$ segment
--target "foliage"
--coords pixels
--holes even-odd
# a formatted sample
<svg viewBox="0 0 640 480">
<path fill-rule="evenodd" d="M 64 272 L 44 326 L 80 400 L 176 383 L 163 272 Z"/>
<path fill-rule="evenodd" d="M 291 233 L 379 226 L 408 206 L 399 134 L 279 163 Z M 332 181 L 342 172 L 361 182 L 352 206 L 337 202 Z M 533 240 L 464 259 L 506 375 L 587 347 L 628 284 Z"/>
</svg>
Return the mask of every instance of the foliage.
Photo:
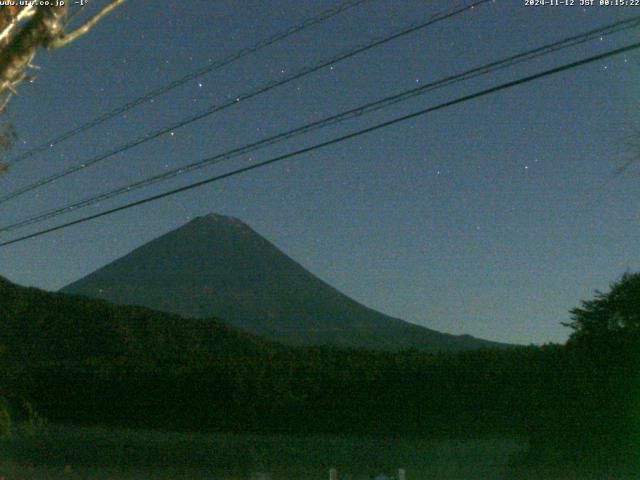
<svg viewBox="0 0 640 480">
<path fill-rule="evenodd" d="M 595 299 L 583 301 L 581 308 L 571 309 L 572 321 L 566 325 L 573 329 L 571 340 L 578 343 L 613 341 L 617 342 L 632 339 L 636 341 L 640 335 L 640 273 L 633 274 L 625 273 L 620 280 L 612 284 L 609 292 L 605 293 L 596 290 Z"/>
<path fill-rule="evenodd" d="M 0 361 L 14 377 L 12 388 L 21 390 L 51 420 L 148 426 L 165 428 L 244 431 L 405 433 L 441 435 L 469 431 L 521 431 L 526 422 L 522 412 L 530 396 L 523 395 L 543 380 L 544 360 L 559 347 L 482 350 L 459 354 L 430 354 L 412 350 L 397 353 L 352 349 L 287 347 L 241 332 L 216 319 L 186 319 L 139 307 L 116 306 L 99 300 L 22 288 L 0 280 L 0 325 L 2 329 Z"/>
<path fill-rule="evenodd" d="M 0 278 L 0 360 L 11 390 L 19 392 L 52 421 L 182 430 L 241 432 L 336 433 L 417 436 L 527 435 L 532 449 L 524 461 L 563 465 L 595 465 L 604 469 L 630 461 L 638 392 L 638 343 L 631 342 L 633 311 L 633 289 L 614 285 L 612 298 L 598 294 L 596 300 L 623 307 L 614 328 L 592 328 L 594 316 L 584 323 L 582 312 L 601 311 L 601 303 L 584 301 L 580 312 L 574 310 L 574 335 L 566 346 L 552 345 L 433 354 L 412 350 L 391 352 L 323 347 L 287 347 L 240 331 L 217 319 L 187 319 L 139 307 L 113 305 L 103 301 L 18 287 Z"/>
<path fill-rule="evenodd" d="M 8 400 L 4 397 L 0 397 L 0 437 L 5 437 L 11 434 L 12 428 L 12 424 L 11 417 L 9 409 L 9 404 Z"/>
<path fill-rule="evenodd" d="M 597 291 L 593 299 L 582 301 L 580 307 L 571 310 L 572 321 L 566 324 L 573 332 L 556 365 L 559 384 L 549 383 L 540 394 L 545 398 L 554 398 L 555 408 L 550 409 L 551 415 L 535 423 L 529 433 L 532 448 L 526 460 L 567 466 L 600 469 L 602 474 L 608 474 L 619 465 L 625 465 L 629 468 L 638 467 L 640 438 L 640 274 L 625 273 L 606 293 Z"/>
<path fill-rule="evenodd" d="M 5 394 L 0 395 L 0 438 L 7 438 L 18 432 L 22 436 L 33 436 L 39 433 L 46 424 L 46 420 L 38 413 L 31 403 L 25 399 L 12 394 Z"/>
</svg>

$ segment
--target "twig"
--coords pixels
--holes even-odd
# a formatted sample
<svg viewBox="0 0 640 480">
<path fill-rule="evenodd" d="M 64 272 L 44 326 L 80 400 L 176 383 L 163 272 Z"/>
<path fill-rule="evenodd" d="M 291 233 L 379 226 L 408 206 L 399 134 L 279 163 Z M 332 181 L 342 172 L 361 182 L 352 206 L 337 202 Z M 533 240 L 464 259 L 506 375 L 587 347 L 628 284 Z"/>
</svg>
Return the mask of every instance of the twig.
<svg viewBox="0 0 640 480">
<path fill-rule="evenodd" d="M 10 92 L 7 94 L 6 94 L 5 98 L 0 105 L 0 113 L 2 113 L 5 109 L 10 100 L 14 93 Z"/>
<path fill-rule="evenodd" d="M 12 88 L 18 82 L 23 79 L 21 75 L 24 69 L 32 60 L 38 47 L 42 44 L 47 43 L 53 38 L 60 36 L 62 32 L 61 19 L 66 12 L 66 6 L 37 8 L 35 14 L 11 40 L 10 44 L 0 50 L 0 93 Z"/>
<path fill-rule="evenodd" d="M 68 44 L 85 34 L 106 15 L 126 0 L 112 0 L 109 4 L 79 27 L 70 33 L 61 35 L 52 39 L 47 46 L 49 48 L 59 48 Z"/>
<path fill-rule="evenodd" d="M 35 13 L 35 8 L 33 4 L 31 4 L 26 7 L 19 11 L 19 12 L 16 16 L 7 26 L 0 34 L 0 44 L 8 39 L 13 29 L 23 20 L 31 16 Z"/>
<path fill-rule="evenodd" d="M 85 3 L 84 3 L 78 7 L 68 14 L 67 17 L 64 22 L 64 27 L 66 28 L 77 15 L 83 11 L 87 4 Z"/>
<path fill-rule="evenodd" d="M 64 33 L 66 25 L 64 21 L 68 13 L 68 7 L 66 3 L 37 7 L 29 6 L 20 11 L 3 30 L 0 34 L 7 44 L 0 48 L 0 94 L 11 93 L 16 94 L 16 87 L 23 80 L 32 77 L 24 73 L 25 68 L 37 68 L 32 61 L 39 47 L 44 47 L 50 49 L 57 48 L 67 45 L 86 33 L 107 14 L 126 0 L 111 0 L 105 7 L 78 28 L 68 34 Z M 33 16 L 14 36 L 13 29 L 22 19 Z M 7 102 L 3 102 L 1 106 L 5 107 Z"/>
</svg>

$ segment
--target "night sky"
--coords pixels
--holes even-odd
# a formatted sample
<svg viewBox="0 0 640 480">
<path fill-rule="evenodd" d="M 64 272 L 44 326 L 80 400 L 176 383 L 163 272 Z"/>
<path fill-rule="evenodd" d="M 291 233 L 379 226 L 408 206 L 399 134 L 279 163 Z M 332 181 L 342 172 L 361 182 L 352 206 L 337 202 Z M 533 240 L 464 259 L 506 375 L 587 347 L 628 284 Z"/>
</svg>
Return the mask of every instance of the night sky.
<svg viewBox="0 0 640 480">
<path fill-rule="evenodd" d="M 562 342 L 567 338 L 568 310 L 628 271 L 640 270 L 640 167 L 636 167 L 604 184 L 613 171 L 636 153 L 627 144 L 640 130 L 638 77 L 640 53 L 632 52 L 459 105 L 275 165 L 32 240 L 0 249 L 0 274 L 20 284 L 55 290 L 196 217 L 212 212 L 236 216 L 325 281 L 373 309 L 442 331 L 516 343 Z M 521 0 L 497 0 L 250 100 L 0 206 L 0 225 L 203 158 L 427 82 L 639 13 L 640 7 L 529 7 Z M 7 159 L 171 80 L 258 41 L 334 5 L 336 0 L 206 0 L 142 2 L 130 0 L 87 35 L 65 49 L 40 53 L 35 61 L 41 68 L 34 84 L 23 84 L 3 120 L 16 124 L 20 138 Z M 373 0 L 225 68 L 200 78 L 10 169 L 0 179 L 0 194 L 12 190 L 243 92 L 452 6 L 451 1 Z M 262 160 L 487 87 L 636 41 L 638 30 L 603 39 L 419 97 L 393 107 L 144 189 L 45 223 L 0 236 L 5 240 L 257 161 Z"/>
</svg>

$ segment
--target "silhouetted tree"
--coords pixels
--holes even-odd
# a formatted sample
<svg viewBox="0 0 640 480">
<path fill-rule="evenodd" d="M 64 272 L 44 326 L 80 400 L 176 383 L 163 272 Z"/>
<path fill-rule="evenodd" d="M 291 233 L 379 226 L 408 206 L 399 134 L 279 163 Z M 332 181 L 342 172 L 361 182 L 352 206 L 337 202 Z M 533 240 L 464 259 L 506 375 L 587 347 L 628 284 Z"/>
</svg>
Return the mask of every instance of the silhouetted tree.
<svg viewBox="0 0 640 480">
<path fill-rule="evenodd" d="M 536 460 L 570 469 L 587 468 L 610 474 L 618 469 L 637 468 L 637 451 L 640 429 L 640 274 L 625 273 L 620 279 L 612 284 L 608 292 L 596 291 L 594 298 L 582 301 L 581 306 L 571 310 L 571 321 L 563 324 L 574 330 L 560 357 L 552 362 L 544 376 L 547 380 L 543 397 L 552 402 L 547 415 L 534 424 L 530 437 L 531 450 Z M 559 382 L 548 382 L 554 376 L 558 378 Z"/>
<path fill-rule="evenodd" d="M 640 273 L 625 273 L 619 280 L 611 285 L 608 293 L 597 291 L 594 299 L 582 301 L 582 307 L 571 309 L 572 321 L 563 324 L 574 329 L 569 342 L 595 342 L 599 344 L 606 342 L 622 342 L 626 343 L 638 341 L 640 333 Z"/>
</svg>

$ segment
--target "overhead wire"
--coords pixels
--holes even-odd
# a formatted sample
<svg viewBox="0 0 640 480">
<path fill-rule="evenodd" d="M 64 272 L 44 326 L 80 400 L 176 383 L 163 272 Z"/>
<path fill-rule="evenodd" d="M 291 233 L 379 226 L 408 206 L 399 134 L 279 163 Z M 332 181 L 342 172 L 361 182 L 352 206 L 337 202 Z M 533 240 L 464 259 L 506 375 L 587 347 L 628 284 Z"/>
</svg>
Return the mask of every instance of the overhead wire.
<svg viewBox="0 0 640 480">
<path fill-rule="evenodd" d="M 205 110 L 151 132 L 145 134 L 131 141 L 84 161 L 0 196 L 0 204 L 42 187 L 77 172 L 82 171 L 91 166 L 153 140 L 219 112 L 281 86 L 357 55 L 401 37 L 415 32 L 460 14 L 481 4 L 490 2 L 492 0 L 478 0 L 472 3 L 459 6 L 430 16 L 428 20 L 415 23 L 408 27 L 404 27 L 369 42 L 333 56 L 312 66 L 306 67 L 283 79 L 271 81 L 252 90 L 235 96 L 230 100 L 221 104 L 213 105 Z"/>
<path fill-rule="evenodd" d="M 259 41 L 252 46 L 243 48 L 218 60 L 158 87 L 150 92 L 134 99 L 99 116 L 89 121 L 59 135 L 13 158 L 5 163 L 12 165 L 25 160 L 83 132 L 101 124 L 111 119 L 172 90 L 204 75 L 212 72 L 285 39 L 294 34 L 325 21 L 347 10 L 371 0 L 347 0 L 304 20 L 299 23 Z"/>
<path fill-rule="evenodd" d="M 640 41 L 632 44 L 546 70 L 470 94 L 423 109 L 386 121 L 304 148 L 222 174 L 217 175 L 174 189 L 68 222 L 0 243 L 0 247 L 8 246 L 76 225 L 155 201 L 241 174 L 333 145 L 419 117 L 435 111 L 442 110 L 466 102 L 566 71 L 640 48 Z"/>
<path fill-rule="evenodd" d="M 303 134 L 379 110 L 437 89 L 490 73 L 564 49 L 625 30 L 640 26 L 640 15 L 575 35 L 483 65 L 402 92 L 307 124 L 213 156 L 188 164 L 106 192 L 52 209 L 8 225 L 0 227 L 0 232 L 7 232 L 53 218 L 115 197 L 148 186 L 209 166 L 231 159 L 294 137 Z"/>
</svg>

